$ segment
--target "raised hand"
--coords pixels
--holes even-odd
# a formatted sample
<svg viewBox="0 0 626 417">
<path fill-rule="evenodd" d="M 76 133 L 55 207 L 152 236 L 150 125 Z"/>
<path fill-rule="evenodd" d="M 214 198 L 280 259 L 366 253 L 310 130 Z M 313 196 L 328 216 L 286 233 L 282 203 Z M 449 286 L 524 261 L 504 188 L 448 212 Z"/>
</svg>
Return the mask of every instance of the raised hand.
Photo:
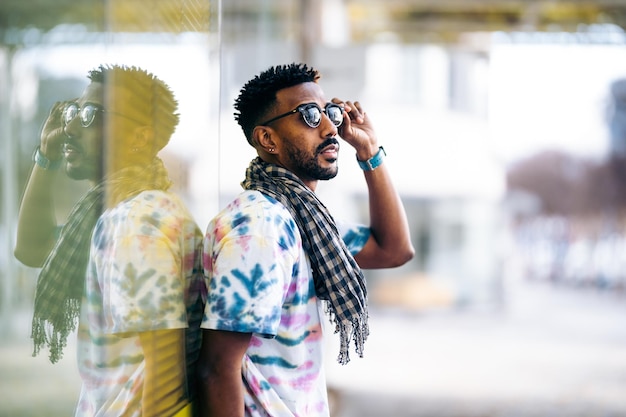
<svg viewBox="0 0 626 417">
<path fill-rule="evenodd" d="M 378 142 L 375 131 L 369 118 L 359 102 L 343 101 L 337 98 L 333 98 L 333 102 L 344 106 L 344 119 L 343 123 L 340 127 L 339 131 L 340 137 L 356 149 L 359 160 L 366 160 L 372 157 L 378 150 Z"/>
<path fill-rule="evenodd" d="M 67 103 L 68 102 L 56 102 L 51 109 L 42 129 L 41 134 L 40 151 L 48 160 L 55 161 L 61 159 L 62 155 L 62 146 L 67 136 L 64 131 L 64 125 L 62 119 L 63 111 Z"/>
</svg>

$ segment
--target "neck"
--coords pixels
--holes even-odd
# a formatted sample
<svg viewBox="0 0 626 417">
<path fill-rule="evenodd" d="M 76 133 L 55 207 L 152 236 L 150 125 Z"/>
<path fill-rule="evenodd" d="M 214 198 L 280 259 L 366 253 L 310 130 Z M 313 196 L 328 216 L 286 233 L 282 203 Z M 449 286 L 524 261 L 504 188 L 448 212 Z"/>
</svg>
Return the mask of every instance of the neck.
<svg viewBox="0 0 626 417">
<path fill-rule="evenodd" d="M 315 192 L 319 180 L 313 179 L 305 179 L 301 177 L 291 170 L 284 166 L 276 155 L 261 151 L 259 151 L 258 156 L 266 163 L 273 164 L 281 167 L 291 172 L 299 178 L 311 191 Z"/>
</svg>

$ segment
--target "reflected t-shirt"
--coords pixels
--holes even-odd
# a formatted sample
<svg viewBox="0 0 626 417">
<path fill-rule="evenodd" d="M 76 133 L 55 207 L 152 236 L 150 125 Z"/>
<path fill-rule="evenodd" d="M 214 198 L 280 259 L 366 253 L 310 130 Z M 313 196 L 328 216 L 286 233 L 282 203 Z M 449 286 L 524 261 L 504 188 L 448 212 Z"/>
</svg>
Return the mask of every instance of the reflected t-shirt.
<svg viewBox="0 0 626 417">
<path fill-rule="evenodd" d="M 138 333 L 144 331 L 189 328 L 191 308 L 201 295 L 203 283 L 202 274 L 194 274 L 194 264 L 198 270 L 202 233 L 181 201 L 173 194 L 161 191 L 146 191 L 104 212 L 98 221 L 93 233 L 78 335 L 78 366 L 83 382 L 76 416 L 141 416 L 141 402 L 145 365 Z M 186 330 L 188 342 L 199 344 L 199 329 L 196 324 L 196 331 Z"/>
</svg>

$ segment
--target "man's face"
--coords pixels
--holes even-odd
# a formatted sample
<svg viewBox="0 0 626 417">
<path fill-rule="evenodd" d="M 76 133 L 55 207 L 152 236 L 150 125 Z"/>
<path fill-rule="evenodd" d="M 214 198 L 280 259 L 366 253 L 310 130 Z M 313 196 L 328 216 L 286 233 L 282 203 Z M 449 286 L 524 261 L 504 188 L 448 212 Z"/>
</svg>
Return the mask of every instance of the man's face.
<svg viewBox="0 0 626 417">
<path fill-rule="evenodd" d="M 319 127 L 312 128 L 306 124 L 299 112 L 293 114 L 273 122 L 272 126 L 279 135 L 280 143 L 277 149 L 279 161 L 281 165 L 295 174 L 305 183 L 320 180 L 326 180 L 336 177 L 338 170 L 337 162 L 339 147 L 337 136 L 338 132 L 337 128 L 326 115 L 323 115 Z M 327 101 L 326 101 L 322 90 L 318 84 L 313 82 L 308 82 L 281 90 L 277 94 L 278 109 L 274 112 L 278 115 L 289 111 L 304 103 L 316 103 L 323 109 Z"/>
<path fill-rule="evenodd" d="M 84 126 L 79 115 L 73 118 L 67 125 L 65 129 L 68 136 L 64 146 L 64 156 L 66 160 L 66 171 L 68 176 L 73 179 L 80 180 L 86 179 L 97 183 L 105 176 L 126 167 L 139 164 L 147 151 L 139 148 L 134 140 L 136 136 L 137 129 L 149 123 L 139 119 L 141 108 L 135 103 L 136 99 L 131 92 L 125 89 L 112 86 L 105 91 L 105 87 L 102 83 L 92 82 L 85 90 L 80 98 L 75 103 L 79 108 L 78 113 L 87 105 L 95 105 L 98 109 L 91 124 Z"/>
<path fill-rule="evenodd" d="M 66 161 L 66 172 L 69 177 L 76 180 L 84 180 L 97 181 L 102 178 L 103 166 L 103 141 L 104 133 L 103 112 L 97 112 L 93 121 L 89 127 L 83 127 L 79 116 L 74 117 L 65 127 L 65 131 L 68 136 L 65 141 L 63 149 L 63 154 Z M 81 110 L 87 104 L 97 105 L 99 108 L 103 108 L 103 85 L 99 83 L 91 83 L 87 87 L 80 98 L 75 101 Z"/>
</svg>

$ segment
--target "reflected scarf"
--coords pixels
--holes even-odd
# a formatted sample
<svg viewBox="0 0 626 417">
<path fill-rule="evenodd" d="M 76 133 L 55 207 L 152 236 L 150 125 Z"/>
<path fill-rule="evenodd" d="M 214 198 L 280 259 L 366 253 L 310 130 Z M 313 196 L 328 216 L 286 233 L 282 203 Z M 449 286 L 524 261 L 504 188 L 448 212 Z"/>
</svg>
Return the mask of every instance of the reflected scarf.
<svg viewBox="0 0 626 417">
<path fill-rule="evenodd" d="M 340 236 L 334 220 L 328 210 L 312 191 L 295 175 L 282 167 L 264 162 L 259 158 L 255 158 L 250 164 L 246 172 L 246 178 L 242 183 L 243 189 L 259 191 L 274 198 L 284 205 L 293 217 L 301 233 L 304 249 L 310 259 L 317 298 L 327 302 L 327 311 L 330 315 L 331 322 L 335 325 L 335 333 L 340 333 L 340 350 L 337 362 L 343 365 L 350 361 L 348 350 L 350 342 L 354 338 L 356 353 L 363 358 L 364 343 L 369 334 L 366 285 L 362 272 Z"/>
<path fill-rule="evenodd" d="M 146 167 L 131 167 L 123 169 L 96 185 L 83 196 L 72 209 L 65 225 L 61 228 L 59 237 L 41 269 L 36 288 L 31 337 L 34 342 L 33 356 L 37 355 L 45 343 L 49 349 L 49 360 L 55 364 L 61 357 L 67 342 L 67 336 L 75 329 L 80 310 L 84 289 L 85 277 L 88 263 L 92 232 L 105 206 L 110 207 L 145 190 L 167 190 L 171 184 L 166 170 L 160 158 L 156 158 Z"/>
</svg>

